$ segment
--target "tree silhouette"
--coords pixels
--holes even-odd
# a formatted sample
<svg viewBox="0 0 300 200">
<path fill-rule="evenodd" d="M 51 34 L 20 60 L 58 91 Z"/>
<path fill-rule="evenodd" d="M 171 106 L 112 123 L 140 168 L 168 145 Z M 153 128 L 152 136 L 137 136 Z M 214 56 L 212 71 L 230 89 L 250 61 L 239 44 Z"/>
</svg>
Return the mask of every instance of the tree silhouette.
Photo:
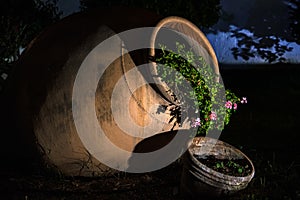
<svg viewBox="0 0 300 200">
<path fill-rule="evenodd" d="M 294 48 L 288 47 L 288 45 L 281 44 L 280 39 L 279 37 L 273 36 L 265 36 L 259 37 L 254 34 L 251 36 L 242 31 L 242 29 L 233 29 L 235 30 L 231 30 L 232 34 L 231 37 L 233 37 L 237 38 L 237 43 L 238 47 L 235 47 L 231 49 L 233 55 L 235 59 L 238 59 L 238 56 L 247 61 L 251 58 L 258 57 L 260 57 L 269 63 L 280 62 L 286 62 L 286 58 L 284 57 L 284 53 L 290 51 Z"/>
<path fill-rule="evenodd" d="M 21 52 L 20 49 L 25 48 L 32 39 L 45 27 L 50 24 L 59 19 L 60 14 L 56 6 L 57 0 L 4 0 L 6 1 L 1 1 L 0 6 L 1 17 L 0 20 L 0 86 L 0 92 L 2 91 L 3 85 L 5 80 L 10 72 L 14 63 L 19 57 Z"/>
<path fill-rule="evenodd" d="M 183 17 L 191 21 L 197 25 L 201 27 L 209 27 L 213 25 L 218 21 L 220 14 L 220 10 L 221 6 L 220 4 L 220 0 L 168 0 L 160 1 L 162 0 L 112 0 L 108 1 L 96 0 L 80 0 L 82 11 L 90 8 L 103 7 L 119 6 L 138 7 L 150 10 L 162 16 L 169 16 L 174 15 L 178 16 Z"/>
<path fill-rule="evenodd" d="M 288 2 L 289 12 L 290 24 L 290 28 L 292 35 L 294 41 L 298 43 L 296 44 L 300 44 L 300 1 L 298 0 L 289 0 Z"/>
<path fill-rule="evenodd" d="M 250 38 L 250 36 L 242 32 L 241 29 L 237 29 L 233 30 L 231 36 L 237 38 L 238 42 L 237 45 L 239 46 L 231 49 L 232 53 L 236 59 L 240 57 L 245 60 L 249 60 L 252 57 L 259 57 L 270 63 L 282 62 L 286 62 L 286 58 L 284 56 L 285 53 L 294 50 L 286 44 L 284 44 L 280 41 L 285 40 L 288 42 L 295 42 L 300 45 L 300 0 L 288 0 L 284 2 L 288 5 L 289 13 L 289 30 L 285 35 L 281 35 L 281 39 L 277 36 L 270 36 L 258 35 L 253 34 Z"/>
</svg>

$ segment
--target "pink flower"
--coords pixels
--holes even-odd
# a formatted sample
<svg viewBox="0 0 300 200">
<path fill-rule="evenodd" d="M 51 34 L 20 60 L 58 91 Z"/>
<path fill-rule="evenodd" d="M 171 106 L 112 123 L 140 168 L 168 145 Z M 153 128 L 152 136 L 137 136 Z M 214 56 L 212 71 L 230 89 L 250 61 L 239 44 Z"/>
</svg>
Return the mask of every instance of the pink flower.
<svg viewBox="0 0 300 200">
<path fill-rule="evenodd" d="M 196 127 L 201 125 L 200 118 L 197 118 L 194 120 L 193 121 L 191 126 L 193 127 Z"/>
<path fill-rule="evenodd" d="M 226 108 L 231 109 L 232 109 L 232 102 L 231 101 L 227 101 L 225 105 Z"/>
<path fill-rule="evenodd" d="M 215 112 L 213 110 L 209 116 L 211 121 L 212 120 L 216 120 L 217 118 L 217 116 Z"/>
<path fill-rule="evenodd" d="M 237 110 L 237 105 L 238 104 L 234 103 L 234 108 L 233 106 L 234 110 Z"/>
<path fill-rule="evenodd" d="M 241 103 L 244 104 L 245 103 L 246 105 L 247 101 L 247 98 L 246 97 L 242 97 Z"/>
</svg>

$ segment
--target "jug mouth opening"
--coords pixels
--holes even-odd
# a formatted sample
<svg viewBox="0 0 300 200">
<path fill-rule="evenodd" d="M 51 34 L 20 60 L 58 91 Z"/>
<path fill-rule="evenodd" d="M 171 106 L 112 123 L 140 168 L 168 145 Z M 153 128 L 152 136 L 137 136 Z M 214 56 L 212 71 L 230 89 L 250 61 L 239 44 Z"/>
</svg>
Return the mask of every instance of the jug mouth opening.
<svg viewBox="0 0 300 200">
<path fill-rule="evenodd" d="M 175 16 L 171 16 L 163 19 L 158 22 L 153 31 L 150 40 L 150 48 L 148 54 L 150 59 L 149 68 L 150 72 L 156 84 L 156 87 L 161 95 L 170 102 L 174 103 L 171 96 L 167 91 L 171 90 L 166 83 L 163 82 L 159 77 L 157 68 L 157 64 L 155 60 L 158 53 L 162 46 L 165 46 L 167 49 L 176 50 L 176 43 L 184 44 L 186 47 L 191 49 L 195 54 L 195 55 L 203 57 L 208 65 L 212 67 L 217 77 L 221 76 L 220 75 L 218 61 L 213 48 L 208 40 L 202 31 L 195 25 L 191 22 L 183 18 Z M 219 81 L 218 77 L 215 81 Z"/>
</svg>

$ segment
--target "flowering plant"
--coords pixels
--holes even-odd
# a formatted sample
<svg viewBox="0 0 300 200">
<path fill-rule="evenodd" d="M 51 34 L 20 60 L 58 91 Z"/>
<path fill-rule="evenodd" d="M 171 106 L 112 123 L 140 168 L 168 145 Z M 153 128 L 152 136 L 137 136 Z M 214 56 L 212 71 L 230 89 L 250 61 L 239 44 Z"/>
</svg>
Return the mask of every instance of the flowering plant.
<svg viewBox="0 0 300 200">
<path fill-rule="evenodd" d="M 190 119 L 190 126 L 196 128 L 197 128 L 197 136 L 201 136 L 205 135 L 210 131 L 219 130 L 223 130 L 225 125 L 229 123 L 231 115 L 236 111 L 239 103 L 247 103 L 246 96 L 241 99 L 228 89 L 224 90 L 224 85 L 220 82 L 219 77 L 207 63 L 203 57 L 195 55 L 192 50 L 187 50 L 183 44 L 177 43 L 176 44 L 177 53 L 166 49 L 166 46 L 162 46 L 155 59 L 157 63 L 157 72 L 162 81 L 166 83 L 169 88 L 168 92 L 172 98 L 171 102 L 171 113 L 172 117 L 170 121 L 175 120 L 175 122 L 181 126 L 181 120 Z"/>
</svg>

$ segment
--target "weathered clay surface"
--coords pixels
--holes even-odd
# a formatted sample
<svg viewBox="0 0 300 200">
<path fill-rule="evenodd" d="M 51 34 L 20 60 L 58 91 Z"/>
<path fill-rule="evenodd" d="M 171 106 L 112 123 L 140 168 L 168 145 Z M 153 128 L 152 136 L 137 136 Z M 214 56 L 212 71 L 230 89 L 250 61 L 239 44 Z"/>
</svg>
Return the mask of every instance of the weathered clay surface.
<svg viewBox="0 0 300 200">
<path fill-rule="evenodd" d="M 33 146 L 37 147 L 47 165 L 58 170 L 66 175 L 75 176 L 96 176 L 114 172 L 111 168 L 107 167 L 91 154 L 80 138 L 74 123 L 72 105 L 73 88 L 77 73 L 86 56 L 100 43 L 114 34 L 133 28 L 155 26 L 160 22 L 161 17 L 143 10 L 117 8 L 112 10 L 97 10 L 86 13 L 81 13 L 68 17 L 48 28 L 43 32 L 29 45 L 19 61 L 14 77 L 12 104 L 15 106 L 18 118 L 14 119 L 17 123 L 20 132 L 17 137 L 26 138 L 27 142 Z M 156 112 L 161 105 L 168 105 L 167 97 L 162 94 L 163 92 L 153 88 L 144 79 L 137 66 L 147 62 L 148 56 L 145 51 L 135 52 L 121 56 L 124 49 L 130 48 L 130 44 L 118 37 L 111 45 L 112 50 L 108 49 L 100 54 L 103 59 L 116 56 L 115 61 L 108 66 L 100 80 L 94 98 L 87 96 L 86 115 L 81 116 L 85 124 L 91 121 L 88 116 L 90 107 L 95 105 L 97 123 L 105 133 L 106 137 L 116 146 L 128 152 L 133 152 L 135 148 L 143 139 L 173 128 L 178 129 L 179 127 L 169 123 L 170 116 L 168 110 L 161 112 Z M 187 26 L 174 25 L 178 32 L 183 26 L 186 34 L 191 33 L 191 37 L 199 39 L 198 43 L 212 56 L 212 62 L 218 72 L 218 69 L 216 58 L 207 40 L 202 40 L 203 35 Z M 107 150 L 107 159 L 118 159 L 119 153 Z M 151 37 L 147 38 L 137 37 L 136 40 L 150 43 Z M 119 87 L 118 94 L 112 93 L 117 85 Z M 184 21 L 178 22 L 178 18 L 174 18 L 174 23 L 187 23 Z M 136 84 L 141 82 L 145 84 L 136 88 Z M 152 73 L 154 69 L 149 69 L 148 73 Z M 175 28 L 168 24 L 167 28 Z M 102 61 L 98 60 L 100 68 Z M 112 107 L 117 108 L 112 113 Z M 127 127 L 120 127 L 120 123 Z M 87 128 L 87 135 L 91 131 Z M 124 84 L 119 84 L 121 79 Z M 95 137 L 95 141 L 100 139 Z"/>
</svg>

